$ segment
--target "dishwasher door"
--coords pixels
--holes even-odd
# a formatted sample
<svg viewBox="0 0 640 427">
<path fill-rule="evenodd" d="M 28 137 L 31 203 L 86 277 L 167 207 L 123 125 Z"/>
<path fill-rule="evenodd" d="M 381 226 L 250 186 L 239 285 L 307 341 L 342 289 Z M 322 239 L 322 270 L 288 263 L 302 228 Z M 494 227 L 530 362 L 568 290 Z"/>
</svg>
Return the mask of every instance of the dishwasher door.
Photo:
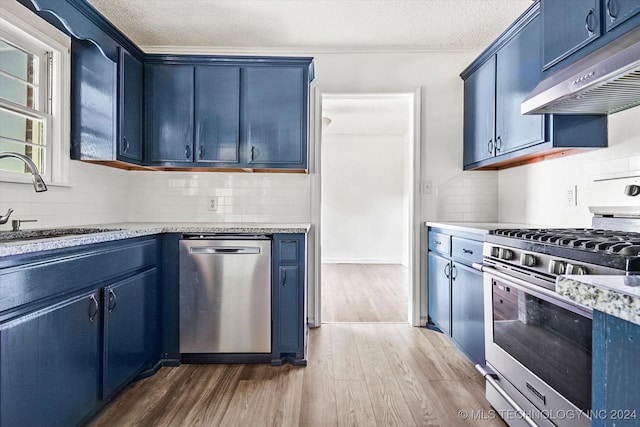
<svg viewBox="0 0 640 427">
<path fill-rule="evenodd" d="M 206 239 L 184 239 L 179 242 L 180 272 L 179 286 L 180 290 L 180 353 L 271 353 L 271 241 L 266 237 L 262 239 L 242 240 L 237 238 L 224 240 Z"/>
</svg>

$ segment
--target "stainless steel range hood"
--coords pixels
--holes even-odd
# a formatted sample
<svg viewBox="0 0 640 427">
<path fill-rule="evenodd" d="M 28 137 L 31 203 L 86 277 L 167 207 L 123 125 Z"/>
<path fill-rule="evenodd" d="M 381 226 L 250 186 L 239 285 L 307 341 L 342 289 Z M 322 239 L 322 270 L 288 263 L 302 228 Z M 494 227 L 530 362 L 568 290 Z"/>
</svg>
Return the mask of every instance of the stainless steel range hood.
<svg viewBox="0 0 640 427">
<path fill-rule="evenodd" d="M 541 82 L 521 104 L 521 114 L 551 113 L 556 114 L 610 114 L 640 105 L 640 27 L 629 32 Z"/>
</svg>

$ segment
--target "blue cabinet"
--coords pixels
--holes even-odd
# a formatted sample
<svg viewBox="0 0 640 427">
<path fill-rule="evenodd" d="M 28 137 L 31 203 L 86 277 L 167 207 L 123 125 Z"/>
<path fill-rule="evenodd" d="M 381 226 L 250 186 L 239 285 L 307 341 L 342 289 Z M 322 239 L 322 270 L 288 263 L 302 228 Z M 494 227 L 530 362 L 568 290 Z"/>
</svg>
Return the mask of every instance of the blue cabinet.
<svg viewBox="0 0 640 427">
<path fill-rule="evenodd" d="M 217 57 L 163 57 L 147 61 L 147 106 L 148 162 L 153 166 L 261 169 L 294 169 L 303 170 L 307 168 L 308 136 L 308 95 L 311 59 L 307 58 L 243 58 L 232 59 Z"/>
<path fill-rule="evenodd" d="M 552 66 L 588 44 L 594 41 L 601 36 L 601 0 L 542 0 L 543 32 L 544 36 L 543 51 L 543 63 L 545 69 Z"/>
<path fill-rule="evenodd" d="M 608 32 L 611 31 L 628 20 L 637 15 L 640 14 L 640 0 L 604 0 L 605 4 L 604 9 L 605 30 Z"/>
<path fill-rule="evenodd" d="M 148 137 L 147 142 L 148 160 L 150 164 L 162 164 L 174 162 L 192 162 L 193 158 L 194 95 L 194 67 L 187 65 L 150 64 L 146 66 L 147 118 L 146 124 Z"/>
<path fill-rule="evenodd" d="M 77 424 L 91 413 L 99 402 L 100 360 L 101 355 L 99 298 L 98 289 L 94 288 L 78 295 L 67 298 L 49 306 L 0 325 L 0 426 L 33 426 L 42 425 L 63 427 Z"/>
<path fill-rule="evenodd" d="M 158 262 L 158 245 L 155 238 L 139 238 L 128 240 L 0 258 L 0 426 L 27 425 L 77 425 L 86 420 L 120 389 L 144 370 L 152 368 L 159 359 L 158 279 L 156 269 Z"/>
<path fill-rule="evenodd" d="M 461 75 L 464 81 L 464 130 L 463 169 L 501 169 L 548 157 L 567 154 L 578 148 L 599 148 L 607 146 L 607 116 L 595 116 L 521 115 L 521 102 L 536 86 L 542 78 L 542 56 L 541 47 L 542 27 L 539 3 L 534 3 L 527 11 L 471 64 Z"/>
<path fill-rule="evenodd" d="M 306 365 L 307 340 L 305 276 L 306 252 L 306 236 L 302 234 L 276 234 L 273 238 L 273 259 L 272 270 L 273 302 L 274 346 L 275 350 L 272 364 L 277 365 L 287 362 L 297 365 Z"/>
<path fill-rule="evenodd" d="M 640 425 L 640 371 L 638 367 L 638 360 L 640 353 L 640 325 L 594 310 L 593 315 L 592 394 L 593 409 L 592 416 L 592 427 L 614 427 L 636 426 Z"/>
<path fill-rule="evenodd" d="M 117 391 L 133 379 L 136 375 L 159 355 L 158 344 L 158 335 L 155 330 L 155 326 L 158 322 L 158 281 L 156 268 L 149 270 L 103 288 L 103 296 L 102 307 L 104 327 L 104 335 L 103 398 L 108 399 Z"/>
<path fill-rule="evenodd" d="M 451 338 L 455 345 L 474 363 L 485 364 L 484 329 L 484 299 L 482 274 L 471 267 L 473 262 L 482 262 L 483 235 L 446 229 L 428 227 L 428 252 L 427 257 L 428 273 L 427 282 L 428 322 Z"/>
<path fill-rule="evenodd" d="M 118 76 L 118 149 L 117 156 L 118 160 L 139 164 L 143 161 L 143 78 L 143 64 L 125 49 L 120 46 L 119 53 Z"/>
</svg>

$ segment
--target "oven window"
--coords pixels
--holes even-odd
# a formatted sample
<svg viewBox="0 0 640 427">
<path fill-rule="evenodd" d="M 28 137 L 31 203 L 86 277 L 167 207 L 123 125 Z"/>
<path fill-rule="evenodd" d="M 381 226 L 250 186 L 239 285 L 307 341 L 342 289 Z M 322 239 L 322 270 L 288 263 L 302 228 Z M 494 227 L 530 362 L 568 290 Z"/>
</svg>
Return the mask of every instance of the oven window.
<svg viewBox="0 0 640 427">
<path fill-rule="evenodd" d="M 492 283 L 493 301 L 493 341 L 537 376 L 583 411 L 588 412 L 591 408 L 591 389 L 592 323 L 591 319 L 577 314 L 494 279 Z"/>
</svg>

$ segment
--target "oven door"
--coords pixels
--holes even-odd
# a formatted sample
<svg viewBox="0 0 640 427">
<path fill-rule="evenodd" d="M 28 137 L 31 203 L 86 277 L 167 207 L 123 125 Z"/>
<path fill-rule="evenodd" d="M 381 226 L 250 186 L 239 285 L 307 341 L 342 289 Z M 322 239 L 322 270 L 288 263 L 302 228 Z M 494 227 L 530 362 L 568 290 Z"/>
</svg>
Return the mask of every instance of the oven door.
<svg viewBox="0 0 640 427">
<path fill-rule="evenodd" d="M 590 425 L 591 393 L 592 310 L 560 296 L 549 290 L 509 276 L 485 264 L 482 269 L 484 273 L 486 348 L 487 363 L 498 375 L 497 387 L 503 379 L 510 383 L 505 389 L 509 395 L 515 394 L 512 389 L 516 389 L 522 396 L 511 396 L 516 401 L 523 402 L 522 407 L 545 415 L 555 424 L 573 426 Z"/>
</svg>

